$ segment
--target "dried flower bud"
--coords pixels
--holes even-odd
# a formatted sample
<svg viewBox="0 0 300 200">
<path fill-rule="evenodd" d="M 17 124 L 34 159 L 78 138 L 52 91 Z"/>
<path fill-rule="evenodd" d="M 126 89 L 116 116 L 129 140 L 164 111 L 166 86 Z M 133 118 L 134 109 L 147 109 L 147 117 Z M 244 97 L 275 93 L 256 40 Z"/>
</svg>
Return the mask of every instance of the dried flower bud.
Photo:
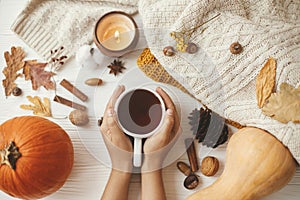
<svg viewBox="0 0 300 200">
<path fill-rule="evenodd" d="M 67 56 L 61 56 L 59 59 L 60 61 L 67 58 Z"/>
</svg>

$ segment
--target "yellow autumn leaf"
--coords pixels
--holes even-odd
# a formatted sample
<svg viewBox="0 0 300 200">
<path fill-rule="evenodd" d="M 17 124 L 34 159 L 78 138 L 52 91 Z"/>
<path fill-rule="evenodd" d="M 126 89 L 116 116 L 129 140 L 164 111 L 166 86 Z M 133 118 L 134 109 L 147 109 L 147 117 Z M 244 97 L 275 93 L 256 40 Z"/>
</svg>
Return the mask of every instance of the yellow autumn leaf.
<svg viewBox="0 0 300 200">
<path fill-rule="evenodd" d="M 48 98 L 44 98 L 42 103 L 41 98 L 37 96 L 31 97 L 32 96 L 27 96 L 27 99 L 34 105 L 21 105 L 20 108 L 27 110 L 32 110 L 34 115 L 46 117 L 51 117 L 52 115 L 50 106 L 50 102 Z"/>
</svg>

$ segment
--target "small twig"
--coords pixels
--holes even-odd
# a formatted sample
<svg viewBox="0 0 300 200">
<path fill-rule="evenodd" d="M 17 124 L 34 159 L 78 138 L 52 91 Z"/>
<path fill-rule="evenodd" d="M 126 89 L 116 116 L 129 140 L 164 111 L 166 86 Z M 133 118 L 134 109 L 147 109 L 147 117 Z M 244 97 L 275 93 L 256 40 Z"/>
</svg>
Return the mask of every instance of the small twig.
<svg viewBox="0 0 300 200">
<path fill-rule="evenodd" d="M 220 16 L 220 13 L 215 16 L 211 18 L 199 25 L 198 25 L 195 27 L 187 31 L 191 31 L 190 35 L 199 28 L 207 23 Z M 201 34 L 203 32 L 202 30 Z"/>
</svg>

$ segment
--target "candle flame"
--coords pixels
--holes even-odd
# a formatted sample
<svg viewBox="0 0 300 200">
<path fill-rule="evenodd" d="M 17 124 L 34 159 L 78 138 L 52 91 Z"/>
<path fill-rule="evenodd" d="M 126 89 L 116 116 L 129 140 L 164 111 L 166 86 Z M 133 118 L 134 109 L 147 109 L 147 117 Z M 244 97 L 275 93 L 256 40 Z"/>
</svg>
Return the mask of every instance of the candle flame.
<svg viewBox="0 0 300 200">
<path fill-rule="evenodd" d="M 120 33 L 117 29 L 117 31 L 115 31 L 114 36 L 117 43 L 120 43 Z"/>
</svg>

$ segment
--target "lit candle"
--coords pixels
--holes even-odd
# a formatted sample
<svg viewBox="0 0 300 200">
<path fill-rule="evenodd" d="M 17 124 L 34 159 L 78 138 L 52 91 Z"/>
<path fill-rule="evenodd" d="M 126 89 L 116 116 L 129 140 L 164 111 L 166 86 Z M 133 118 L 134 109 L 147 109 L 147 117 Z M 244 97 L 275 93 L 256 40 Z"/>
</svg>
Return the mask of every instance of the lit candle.
<svg viewBox="0 0 300 200">
<path fill-rule="evenodd" d="M 122 55 L 134 48 L 136 44 L 138 39 L 138 35 L 137 26 L 135 22 L 132 17 L 125 13 L 117 11 L 112 12 L 108 13 L 101 17 L 96 24 L 94 35 L 94 41 L 97 46 L 101 51 L 104 55 L 111 56 L 117 57 Z"/>
<path fill-rule="evenodd" d="M 116 30 L 114 36 L 115 38 L 117 43 L 120 43 L 120 33 L 117 29 L 117 32 Z"/>
</svg>

